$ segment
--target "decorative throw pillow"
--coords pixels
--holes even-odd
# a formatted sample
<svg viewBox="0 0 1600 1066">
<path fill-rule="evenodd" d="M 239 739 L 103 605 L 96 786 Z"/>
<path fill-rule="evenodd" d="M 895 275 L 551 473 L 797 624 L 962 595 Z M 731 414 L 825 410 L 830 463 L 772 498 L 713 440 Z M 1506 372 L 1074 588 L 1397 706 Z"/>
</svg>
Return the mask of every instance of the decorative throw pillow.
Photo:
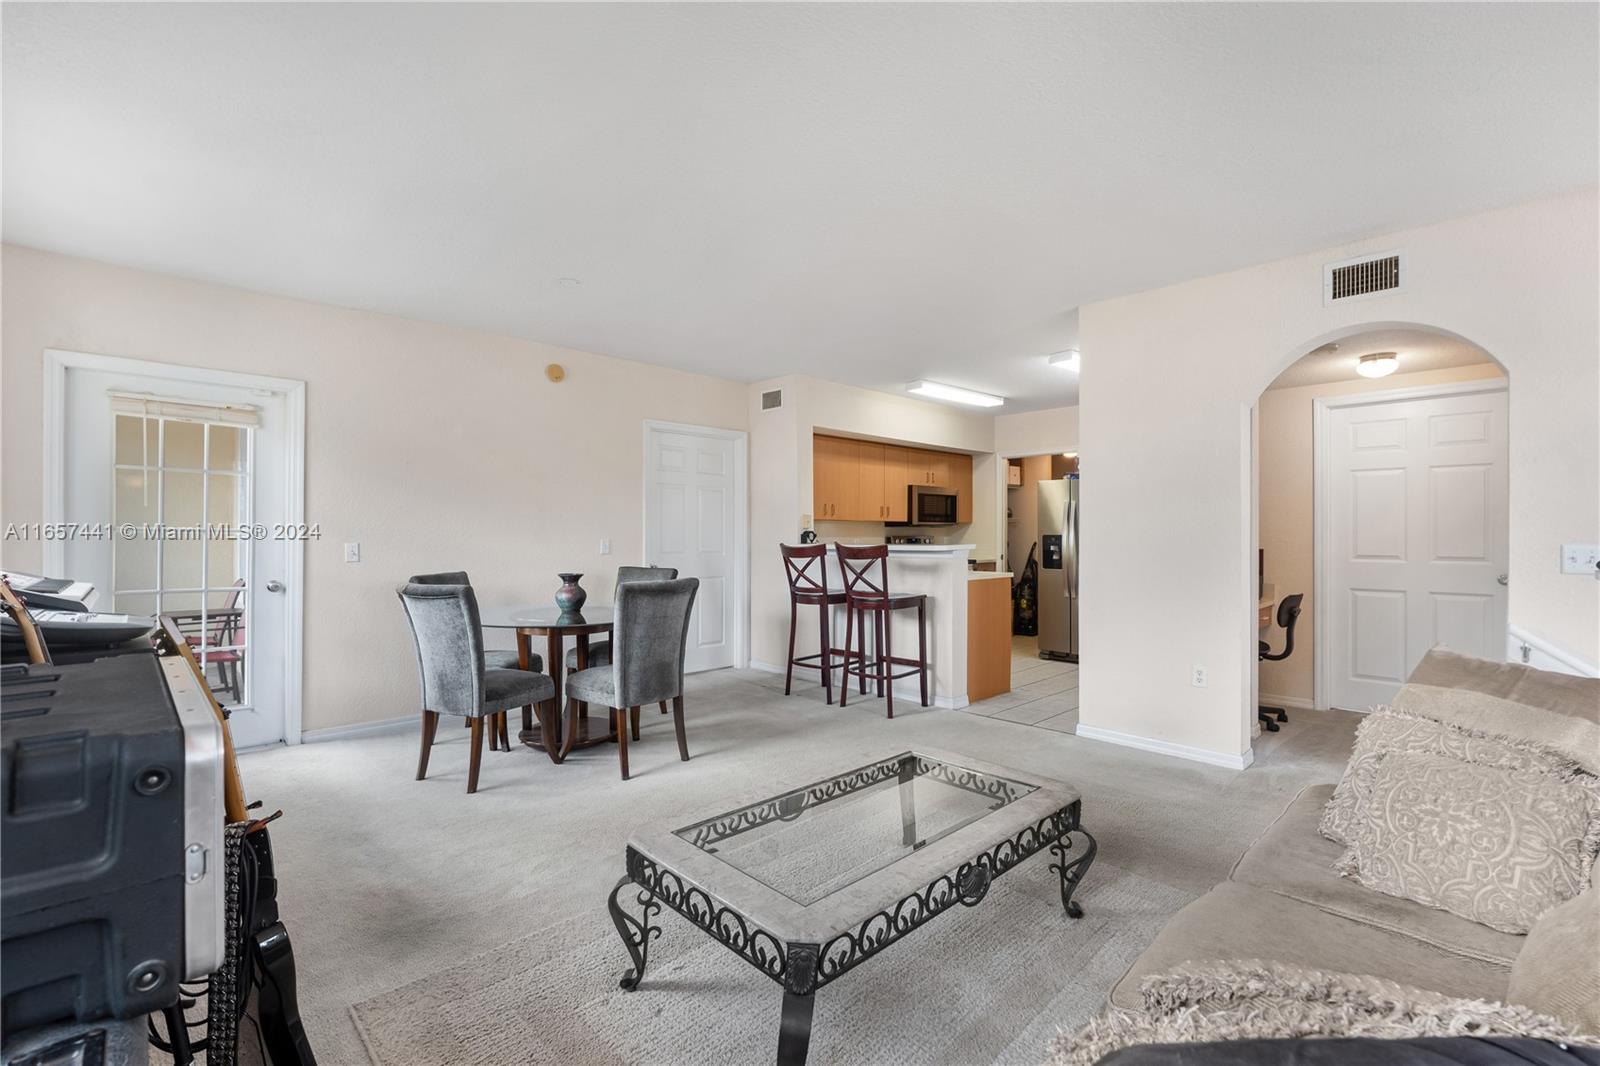
<svg viewBox="0 0 1600 1066">
<path fill-rule="evenodd" d="M 1450 997 L 1369 976 L 1333 973 L 1273 962 L 1246 960 L 1190 964 L 1170 974 L 1150 976 L 1142 984 L 1143 1008 L 1111 1011 L 1093 1020 L 1073 1035 L 1062 1034 L 1053 1043 L 1049 1066 L 1089 1066 L 1112 1052 L 1134 1045 L 1203 1043 L 1229 1040 L 1316 1037 L 1363 1037 L 1388 1038 L 1467 1036 L 1522 1037 L 1576 1043 L 1586 1041 L 1563 1022 L 1524 1007 Z"/>
<path fill-rule="evenodd" d="M 1563 775 L 1579 773 L 1576 766 L 1556 754 L 1528 743 L 1507 740 L 1470 731 L 1404 711 L 1380 707 L 1358 726 L 1353 751 L 1344 773 L 1325 809 L 1318 829 L 1324 837 L 1346 845 L 1352 843 L 1356 828 L 1363 823 L 1367 798 L 1379 762 L 1384 755 L 1396 752 L 1418 752 L 1450 756 L 1460 761 L 1513 769 L 1535 769 Z"/>
<path fill-rule="evenodd" d="M 1595 886 L 1600 877 L 1600 871 L 1591 874 L 1591 886 L 1577 896 L 1542 915 L 1529 932 L 1526 943 L 1512 964 L 1507 1000 L 1553 1016 L 1587 1034 L 1600 1038 L 1600 887 Z"/>
<path fill-rule="evenodd" d="M 1363 822 L 1335 868 L 1343 875 L 1377 891 L 1429 905 L 1508 933 L 1525 933 L 1543 913 L 1575 896 L 1585 886 L 1593 864 L 1594 839 L 1590 823 L 1598 824 L 1594 789 L 1538 770 L 1511 770 L 1422 753 L 1398 752 L 1382 756 L 1374 775 Z"/>
</svg>

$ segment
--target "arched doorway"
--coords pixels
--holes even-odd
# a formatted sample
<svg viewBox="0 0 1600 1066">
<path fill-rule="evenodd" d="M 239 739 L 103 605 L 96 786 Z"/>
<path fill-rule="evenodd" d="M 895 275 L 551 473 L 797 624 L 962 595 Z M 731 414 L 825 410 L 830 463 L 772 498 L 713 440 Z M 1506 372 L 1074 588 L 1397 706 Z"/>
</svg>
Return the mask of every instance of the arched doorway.
<svg viewBox="0 0 1600 1066">
<path fill-rule="evenodd" d="M 1308 341 L 1263 390 L 1252 413 L 1254 488 L 1251 565 L 1258 575 L 1256 614 L 1265 657 L 1258 655 L 1255 698 L 1248 712 L 1262 729 L 1291 729 L 1296 710 L 1339 708 L 1359 711 L 1388 701 L 1426 649 L 1439 643 L 1495 660 L 1504 656 L 1508 517 L 1508 377 L 1492 355 L 1466 338 L 1433 327 L 1400 323 L 1373 323 Z"/>
</svg>

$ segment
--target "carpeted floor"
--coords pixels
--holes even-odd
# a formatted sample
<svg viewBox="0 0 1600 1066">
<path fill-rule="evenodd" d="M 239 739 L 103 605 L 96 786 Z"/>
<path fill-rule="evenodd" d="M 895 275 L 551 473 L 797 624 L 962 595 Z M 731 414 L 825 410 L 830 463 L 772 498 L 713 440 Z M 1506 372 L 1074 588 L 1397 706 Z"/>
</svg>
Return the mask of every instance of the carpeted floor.
<svg viewBox="0 0 1600 1066">
<path fill-rule="evenodd" d="M 817 994 L 812 1063 L 1037 1063 L 1052 1034 L 1097 1012 L 1111 985 L 1172 913 L 1226 875 L 1236 857 L 1305 784 L 1335 780 L 1348 752 L 1358 715 L 1307 711 L 1258 743 L 1255 767 L 1237 774 L 976 715 L 899 705 L 891 723 L 877 700 L 829 708 L 811 686 L 783 698 L 781 677 L 728 671 L 692 678 L 687 703 L 691 763 L 678 762 L 669 719 L 646 713 L 643 740 L 629 747 L 634 779 L 619 780 L 614 748 L 585 750 L 559 768 L 529 749 L 487 754 L 479 794 L 467 797 L 465 730 L 442 730 L 427 782 L 413 782 L 417 736 L 408 733 L 250 753 L 240 760 L 250 796 L 287 812 L 274 827 L 283 912 L 296 950 L 301 1007 L 319 1061 L 337 1065 L 770 1062 L 775 1046 L 781 989 L 669 912 L 641 990 L 625 995 L 615 985 L 627 962 L 604 905 L 621 869 L 622 845 L 636 823 L 690 822 L 753 790 L 795 784 L 921 743 L 1068 780 L 1084 793 L 1084 823 L 1099 838 L 1100 854 L 1079 895 L 1088 915 L 1076 923 L 1064 919 L 1047 858 L 1036 857 L 999 881 L 982 905 L 943 916 Z"/>
</svg>

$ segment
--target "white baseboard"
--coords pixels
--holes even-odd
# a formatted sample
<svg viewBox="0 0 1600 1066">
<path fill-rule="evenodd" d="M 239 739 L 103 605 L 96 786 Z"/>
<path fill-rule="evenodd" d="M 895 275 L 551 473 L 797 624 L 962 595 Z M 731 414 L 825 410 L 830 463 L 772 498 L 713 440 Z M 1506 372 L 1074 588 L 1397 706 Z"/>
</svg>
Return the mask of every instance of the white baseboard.
<svg viewBox="0 0 1600 1066">
<path fill-rule="evenodd" d="M 897 699 L 908 700 L 914 703 L 920 703 L 920 687 L 914 683 L 914 678 L 909 682 L 903 678 L 895 684 L 894 692 Z M 962 709 L 970 705 L 966 696 L 943 696 L 936 694 L 930 697 L 930 702 L 933 707 L 944 709 Z M 748 668 L 761 672 L 781 675 L 786 672 L 784 666 L 751 659 Z M 806 677 L 809 683 L 819 683 L 809 671 L 801 671 L 800 676 Z"/>
<path fill-rule="evenodd" d="M 1508 626 L 1506 660 L 1512 663 L 1522 663 L 1539 669 L 1590 677 L 1600 677 L 1600 668 L 1536 636 L 1517 626 Z"/>
<path fill-rule="evenodd" d="M 400 717 L 350 725 L 304 731 L 301 735 L 301 743 L 309 743 L 342 740 L 397 732 L 410 727 L 420 728 L 420 713 Z"/>
<path fill-rule="evenodd" d="M 1077 736 L 1150 752 L 1184 759 L 1233 770 L 1243 770 L 1253 763 L 1253 751 L 1247 751 L 1241 754 L 1231 754 L 1123 733 L 1099 727 L 1079 723 L 1076 732 Z"/>
<path fill-rule="evenodd" d="M 1276 706 L 1289 710 L 1295 709 L 1311 711 L 1316 709 L 1312 700 L 1305 698 L 1271 694 L 1263 692 L 1258 694 L 1258 703 L 1263 706 Z"/>
</svg>

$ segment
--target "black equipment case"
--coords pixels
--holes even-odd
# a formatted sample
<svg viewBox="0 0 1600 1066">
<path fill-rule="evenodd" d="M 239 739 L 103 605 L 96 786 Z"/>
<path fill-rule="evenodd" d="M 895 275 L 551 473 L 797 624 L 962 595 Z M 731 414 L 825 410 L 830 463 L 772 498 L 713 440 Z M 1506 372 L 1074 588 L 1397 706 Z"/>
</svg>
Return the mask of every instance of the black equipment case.
<svg viewBox="0 0 1600 1066">
<path fill-rule="evenodd" d="M 136 1017 L 176 1002 L 179 981 L 199 978 L 218 968 L 223 950 L 222 728 L 188 666 L 180 657 L 159 658 L 147 646 L 62 665 L 13 665 L 0 668 L 0 791 L 4 804 L 0 836 L 0 1030 L 7 1034 L 52 1022 Z"/>
</svg>

